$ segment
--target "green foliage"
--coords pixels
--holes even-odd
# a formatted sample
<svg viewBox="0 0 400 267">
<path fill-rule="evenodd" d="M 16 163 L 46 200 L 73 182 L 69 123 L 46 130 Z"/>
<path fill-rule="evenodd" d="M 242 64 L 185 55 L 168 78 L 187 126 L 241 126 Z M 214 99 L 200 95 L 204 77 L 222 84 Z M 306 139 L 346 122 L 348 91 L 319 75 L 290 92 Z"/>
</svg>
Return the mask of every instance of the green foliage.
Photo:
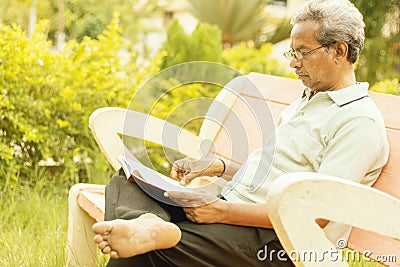
<svg viewBox="0 0 400 267">
<path fill-rule="evenodd" d="M 290 37 L 291 29 L 292 31 L 292 26 L 290 23 L 290 19 L 288 18 L 281 18 L 274 24 L 276 25 L 272 30 L 268 31 L 265 32 L 261 34 L 259 39 L 261 39 L 256 43 L 272 43 L 274 44 L 284 40 Z"/>
<path fill-rule="evenodd" d="M 70 180 L 61 182 L 72 182 L 87 181 L 88 177 L 93 177 L 94 173 L 108 170 L 109 166 L 100 152 L 87 126 L 90 114 L 97 108 L 107 106 L 126 106 L 134 92 L 137 82 L 143 81 L 146 75 L 151 74 L 149 68 L 138 71 L 135 64 L 131 63 L 135 56 L 128 52 L 123 44 L 118 18 L 116 16 L 105 31 L 95 40 L 85 37 L 81 43 L 69 41 L 63 51 L 58 52 L 51 50 L 51 43 L 47 41 L 47 25 L 40 24 L 31 40 L 21 28 L 15 25 L 10 26 L 0 25 L 0 89 L 0 137 L 0 161 L 1 183 L 12 185 L 31 178 L 33 165 L 53 165 L 47 169 L 55 179 L 61 175 L 55 175 L 54 170 L 66 173 Z M 124 62 L 119 54 L 125 50 Z M 158 71 L 155 66 L 153 71 Z"/>
<path fill-rule="evenodd" d="M 293 73 L 287 73 L 286 69 L 279 64 L 278 60 L 272 58 L 272 44 L 266 43 L 259 48 L 255 47 L 254 41 L 243 42 L 230 48 L 223 49 L 221 41 L 221 31 L 215 26 L 205 23 L 199 23 L 191 35 L 186 34 L 183 30 L 182 26 L 175 19 L 171 24 L 167 30 L 167 39 L 162 48 L 165 53 L 161 67 L 163 69 L 181 63 L 193 61 L 204 61 L 221 62 L 239 71 L 244 74 L 251 72 L 258 72 L 283 76 L 288 76 L 292 77 Z"/>
<path fill-rule="evenodd" d="M 192 33 L 191 35 L 185 33 L 182 27 L 176 19 L 169 26 L 167 30 L 167 41 L 162 45 L 166 53 L 165 57 L 163 58 L 162 69 L 181 63 L 191 61 L 209 61 L 220 62 L 222 49 L 221 40 L 221 32 L 218 27 L 207 24 L 199 24 Z"/>
<path fill-rule="evenodd" d="M 0 3 L 0 21 L 9 25 L 13 23 L 19 24 L 24 31 L 28 31 L 30 11 L 33 7 L 37 14 L 37 20 L 49 20 L 49 27 L 48 31 L 50 39 L 54 40 L 57 31 L 65 31 L 68 40 L 74 39 L 80 42 L 86 36 L 94 39 L 105 30 L 115 11 L 121 13 L 121 24 L 124 29 L 125 37 L 133 42 L 136 42 L 140 33 L 154 31 L 154 29 L 147 26 L 142 23 L 143 18 L 148 18 L 160 12 L 160 6 L 157 0 L 149 0 L 145 1 L 135 0 L 35 0 L 2 0 Z"/>
<path fill-rule="evenodd" d="M 138 1 L 140 0 L 67 0 L 69 1 L 64 0 L 66 11 L 66 19 L 65 24 L 68 38 L 79 40 L 80 42 L 85 35 L 95 39 L 106 27 L 109 21 L 111 20 L 113 12 L 117 12 L 121 14 L 121 25 L 124 30 L 125 37 L 133 42 L 136 42 L 138 37 L 139 33 L 144 33 L 152 30 L 141 22 L 142 18 L 150 17 L 160 11 L 158 0 Z"/>
<path fill-rule="evenodd" d="M 370 89 L 372 91 L 389 94 L 400 95 L 400 80 L 397 78 L 391 79 L 393 80 L 387 79 L 382 81 L 374 84 Z"/>
<path fill-rule="evenodd" d="M 271 74 L 279 76 L 283 76 L 294 77 L 293 72 L 287 73 L 284 67 L 282 67 L 280 62 L 272 58 L 272 44 L 268 43 L 263 45 L 259 48 L 255 48 L 253 42 L 249 41 L 249 42 L 238 45 L 223 51 L 222 55 L 224 63 L 238 70 L 242 73 L 247 74 L 250 72 L 258 72 L 267 74 Z"/>
<path fill-rule="evenodd" d="M 400 70 L 400 19 L 399 15 L 400 11 L 400 2 L 397 0 L 351 0 L 363 15 L 366 26 L 365 31 L 366 38 L 365 43 L 365 47 L 360 57 L 357 70 L 357 77 L 361 80 L 367 81 L 371 84 L 386 79 L 392 79 L 399 76 Z"/>
<path fill-rule="evenodd" d="M 382 36 L 382 27 L 388 22 L 388 18 L 389 12 L 391 12 L 396 5 L 398 6 L 398 0 L 388 0 L 384 1 L 376 0 L 351 0 L 364 16 L 364 21 L 366 25 L 365 33 L 368 38 L 375 36 Z"/>
<path fill-rule="evenodd" d="M 0 22 L 10 25 L 13 23 L 15 23 L 21 26 L 23 30 L 28 31 L 29 20 L 30 10 L 35 0 L 0 0 Z M 47 18 L 49 19 L 54 16 L 54 8 L 52 0 L 36 0 L 36 14 L 39 19 Z"/>
<path fill-rule="evenodd" d="M 266 22 L 265 6 L 270 1 L 260 0 L 255 0 L 251 1 L 245 0 L 204 0 L 200 1 L 196 0 L 189 0 L 190 6 L 190 10 L 194 16 L 202 22 L 218 25 L 218 27 L 223 31 L 222 39 L 223 43 L 229 46 L 238 42 L 250 40 L 254 40 L 257 35 L 259 35 Z"/>
</svg>

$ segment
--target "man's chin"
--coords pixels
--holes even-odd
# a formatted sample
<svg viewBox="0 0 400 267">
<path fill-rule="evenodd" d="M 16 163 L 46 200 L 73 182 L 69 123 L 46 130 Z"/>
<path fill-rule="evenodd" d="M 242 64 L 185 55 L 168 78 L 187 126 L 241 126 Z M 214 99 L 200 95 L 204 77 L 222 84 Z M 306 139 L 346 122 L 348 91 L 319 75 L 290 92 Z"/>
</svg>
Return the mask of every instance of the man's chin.
<svg viewBox="0 0 400 267">
<path fill-rule="evenodd" d="M 303 85 L 305 85 L 307 88 L 309 84 L 309 80 L 307 75 L 298 75 L 298 79 L 302 81 Z"/>
</svg>

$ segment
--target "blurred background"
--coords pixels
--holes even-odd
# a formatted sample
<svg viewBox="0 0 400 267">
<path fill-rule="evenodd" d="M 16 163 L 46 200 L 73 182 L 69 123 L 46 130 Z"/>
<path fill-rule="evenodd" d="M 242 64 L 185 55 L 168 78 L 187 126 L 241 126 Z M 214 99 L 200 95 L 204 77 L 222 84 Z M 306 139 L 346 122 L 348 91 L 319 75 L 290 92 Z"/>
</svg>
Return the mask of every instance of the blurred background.
<svg viewBox="0 0 400 267">
<path fill-rule="evenodd" d="M 250 1 L 210 0 L 195 1 L 190 0 L 38 0 L 1 0 L 0 5 L 0 22 L 6 25 L 16 24 L 31 37 L 41 20 L 47 23 L 45 33 L 55 49 L 63 49 L 68 41 L 73 40 L 80 42 L 86 37 L 97 39 L 110 24 L 113 17 L 118 17 L 123 41 L 130 41 L 129 50 L 135 52 L 135 61 L 140 62 L 150 61 L 162 48 L 170 53 L 194 53 L 179 56 L 175 61 L 164 63 L 163 67 L 185 61 L 203 59 L 199 51 L 179 51 L 174 42 L 179 41 L 185 37 L 202 42 L 199 35 L 206 37 L 210 31 L 208 26 L 215 25 L 219 33 L 213 36 L 216 41 L 220 41 L 223 49 L 232 48 L 244 42 L 251 47 L 259 48 L 264 44 L 273 44 L 276 49 L 287 49 L 288 45 L 286 41 L 290 32 L 289 18 L 305 0 L 254 0 Z M 357 73 L 360 80 L 365 80 L 371 83 L 396 76 L 399 71 L 399 0 L 394 0 L 351 0 L 363 13 L 366 24 L 366 47 L 358 65 Z M 211 53 L 202 56 L 211 60 L 222 61 L 218 58 L 219 46 L 203 43 Z M 194 33 L 195 28 L 208 23 L 202 33 Z M 186 45 L 187 50 L 194 50 L 195 40 Z M 282 55 L 273 53 L 275 57 L 281 61 Z M 212 58 L 211 50 L 217 50 Z"/>
<path fill-rule="evenodd" d="M 46 0 L 0 0 L 0 226 L 3 230 L 0 234 L 0 266 L 63 266 L 67 219 L 67 196 L 69 187 L 77 182 L 106 183 L 113 173 L 112 168 L 101 154 L 87 126 L 90 114 L 97 108 L 107 106 L 127 107 L 136 91 L 153 75 L 166 68 L 184 62 L 201 60 L 223 63 L 244 73 L 257 72 L 295 78 L 282 54 L 289 49 L 290 17 L 305 0 Z M 365 49 L 356 65 L 356 74 L 359 81 L 368 81 L 373 91 L 400 95 L 400 0 L 351 0 L 364 16 L 366 27 Z M 151 114 L 166 119 L 173 109 L 186 100 L 198 97 L 215 97 L 221 88 L 217 86 L 196 84 L 183 86 L 172 93 L 168 91 L 178 77 L 172 77 L 159 82 L 147 95 L 163 94 L 162 101 L 157 102 Z M 155 168 L 162 173 L 169 173 L 170 162 L 162 156 L 162 148 L 146 142 L 142 157 L 150 157 Z M 198 132 L 201 120 L 187 128 L 194 133 Z M 176 121 L 187 121 L 192 111 L 183 113 Z M 207 106 L 190 107 L 201 110 L 195 114 L 205 114 Z M 140 107 L 131 107 L 140 111 Z"/>
</svg>

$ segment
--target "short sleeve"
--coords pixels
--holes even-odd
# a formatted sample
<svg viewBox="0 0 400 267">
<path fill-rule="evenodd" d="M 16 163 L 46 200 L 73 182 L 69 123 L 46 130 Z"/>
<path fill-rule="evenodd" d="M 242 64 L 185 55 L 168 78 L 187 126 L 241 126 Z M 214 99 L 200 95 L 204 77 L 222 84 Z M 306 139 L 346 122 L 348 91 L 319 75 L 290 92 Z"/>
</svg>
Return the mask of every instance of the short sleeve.
<svg viewBox="0 0 400 267">
<path fill-rule="evenodd" d="M 357 182 L 362 182 L 363 178 L 378 165 L 377 162 L 386 162 L 383 148 L 386 140 L 384 135 L 378 124 L 372 118 L 366 117 L 356 117 L 342 124 L 332 136 L 330 137 L 323 155 L 320 167 L 318 173 L 326 174 L 343 178 Z"/>
</svg>

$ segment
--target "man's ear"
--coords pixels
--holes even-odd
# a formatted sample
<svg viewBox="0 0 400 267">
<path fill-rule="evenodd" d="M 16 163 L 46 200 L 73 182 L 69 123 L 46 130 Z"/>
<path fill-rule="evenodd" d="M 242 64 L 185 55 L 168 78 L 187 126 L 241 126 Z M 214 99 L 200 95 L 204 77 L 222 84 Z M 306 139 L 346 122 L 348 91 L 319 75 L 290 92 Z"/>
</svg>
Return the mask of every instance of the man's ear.
<svg viewBox="0 0 400 267">
<path fill-rule="evenodd" d="M 348 56 L 348 46 L 346 42 L 340 41 L 338 42 L 336 42 L 334 47 L 335 49 L 336 54 L 335 57 L 335 62 L 340 63 L 341 63 L 345 60 L 347 60 Z"/>
</svg>

